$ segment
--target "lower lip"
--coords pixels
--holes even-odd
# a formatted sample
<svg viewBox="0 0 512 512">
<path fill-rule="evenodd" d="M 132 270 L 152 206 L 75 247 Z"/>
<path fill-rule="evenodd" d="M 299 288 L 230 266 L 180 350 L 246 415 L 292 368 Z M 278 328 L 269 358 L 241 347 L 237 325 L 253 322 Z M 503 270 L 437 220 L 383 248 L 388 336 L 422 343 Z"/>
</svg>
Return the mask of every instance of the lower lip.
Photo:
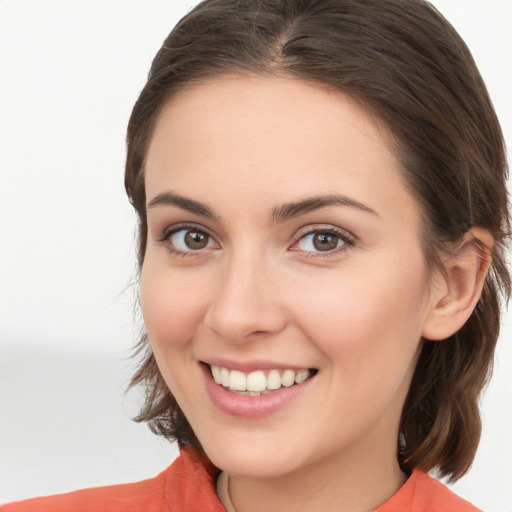
<svg viewBox="0 0 512 512">
<path fill-rule="evenodd" d="M 295 384 L 288 388 L 284 387 L 264 395 L 256 396 L 250 396 L 242 395 L 232 392 L 215 382 L 212 377 L 209 368 L 201 364 L 205 379 L 207 391 L 213 404 L 223 412 L 230 415 L 247 418 L 257 418 L 267 416 L 280 410 L 286 406 L 304 392 L 316 377 L 312 377 L 300 384 Z"/>
</svg>

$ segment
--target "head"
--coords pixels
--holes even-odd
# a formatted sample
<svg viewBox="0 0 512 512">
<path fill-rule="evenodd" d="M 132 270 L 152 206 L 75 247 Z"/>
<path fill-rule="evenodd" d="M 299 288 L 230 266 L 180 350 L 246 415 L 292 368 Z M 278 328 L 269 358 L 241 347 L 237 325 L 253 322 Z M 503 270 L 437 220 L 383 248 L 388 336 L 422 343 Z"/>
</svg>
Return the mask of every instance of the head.
<svg viewBox="0 0 512 512">
<path fill-rule="evenodd" d="M 500 292 L 507 298 L 510 293 L 510 278 L 504 262 L 504 246 L 509 230 L 506 186 L 506 163 L 502 133 L 484 85 L 467 47 L 446 20 L 429 4 L 420 0 L 281 0 L 211 0 L 202 3 L 180 21 L 164 43 L 153 62 L 148 81 L 133 110 L 127 137 L 126 189 L 139 218 L 139 268 L 144 265 L 148 241 L 146 178 L 145 173 L 148 154 L 161 115 L 179 95 L 230 78 L 273 80 L 293 78 L 311 87 L 340 94 L 363 112 L 385 133 L 386 147 L 396 160 L 404 186 L 414 199 L 418 214 L 418 240 L 429 276 L 428 289 L 442 281 L 454 287 L 448 295 L 457 295 L 463 287 L 457 279 L 465 258 L 481 260 L 478 295 L 464 310 L 463 317 L 451 314 L 460 304 L 446 300 L 438 307 L 439 319 L 422 332 L 401 414 L 396 450 L 401 466 L 408 470 L 418 467 L 428 470 L 435 468 L 451 478 L 458 478 L 468 469 L 476 451 L 480 434 L 478 399 L 491 370 L 500 317 Z M 144 384 L 148 398 L 138 420 L 148 421 L 154 430 L 168 438 L 200 448 L 199 441 L 161 374 L 146 334 L 139 342 L 143 360 L 131 384 Z M 459 322 L 446 329 L 447 316 Z"/>
</svg>

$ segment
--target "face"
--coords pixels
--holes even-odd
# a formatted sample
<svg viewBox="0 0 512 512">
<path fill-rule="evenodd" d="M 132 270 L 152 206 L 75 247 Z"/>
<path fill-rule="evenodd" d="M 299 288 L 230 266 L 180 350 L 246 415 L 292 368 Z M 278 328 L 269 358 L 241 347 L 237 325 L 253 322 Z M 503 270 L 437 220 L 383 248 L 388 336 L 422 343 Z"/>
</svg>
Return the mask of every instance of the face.
<svg viewBox="0 0 512 512">
<path fill-rule="evenodd" d="M 393 458 L 395 462 L 400 414 L 418 354 L 421 335 L 431 309 L 428 293 L 430 280 L 419 240 L 419 210 L 401 177 L 399 164 L 389 149 L 389 133 L 343 93 L 291 78 L 254 78 L 226 77 L 185 89 L 173 97 L 161 113 L 147 154 L 145 171 L 148 225 L 148 242 L 141 277 L 141 301 L 146 328 L 159 368 L 209 457 L 218 466 L 232 474 L 259 477 L 286 475 L 333 459 L 342 464 Z"/>
</svg>

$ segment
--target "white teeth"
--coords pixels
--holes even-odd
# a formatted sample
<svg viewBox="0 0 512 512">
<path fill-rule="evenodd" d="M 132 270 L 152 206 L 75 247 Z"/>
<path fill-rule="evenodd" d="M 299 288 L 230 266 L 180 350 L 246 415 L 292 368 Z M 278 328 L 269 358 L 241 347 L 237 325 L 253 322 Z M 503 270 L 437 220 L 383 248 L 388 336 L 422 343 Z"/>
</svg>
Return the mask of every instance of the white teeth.
<svg viewBox="0 0 512 512">
<path fill-rule="evenodd" d="M 295 383 L 299 384 L 303 382 L 307 379 L 309 375 L 309 371 L 307 370 L 301 370 L 295 373 Z"/>
<path fill-rule="evenodd" d="M 211 369 L 214 380 L 217 384 L 222 384 L 221 371 L 219 367 L 213 366 L 212 365 Z"/>
<path fill-rule="evenodd" d="M 211 365 L 211 372 L 215 382 L 235 392 L 250 396 L 258 396 L 283 387 L 290 387 L 295 384 L 299 384 L 307 380 L 311 372 L 307 369 L 294 370 L 290 369 L 283 370 L 271 369 L 265 376 L 265 372 L 261 370 L 255 371 L 247 374 L 237 370 L 232 370 L 222 367 Z"/>
<path fill-rule="evenodd" d="M 281 378 L 282 385 L 286 387 L 289 387 L 293 385 L 295 381 L 295 371 L 288 369 L 283 374 Z"/>
<path fill-rule="evenodd" d="M 236 391 L 247 391 L 247 381 L 246 377 L 244 373 L 236 370 L 230 371 L 229 384 L 229 389 Z"/>
<path fill-rule="evenodd" d="M 272 369 L 269 373 L 267 377 L 267 383 L 266 385 L 267 389 L 271 390 L 275 390 L 280 388 L 281 386 L 281 376 L 278 370 Z"/>
<path fill-rule="evenodd" d="M 265 374 L 261 371 L 256 371 L 250 373 L 247 377 L 246 387 L 247 391 L 260 392 L 266 389 L 267 385 Z"/>
<path fill-rule="evenodd" d="M 221 375 L 221 382 L 222 386 L 227 387 L 229 387 L 230 383 L 230 372 L 226 368 L 222 368 L 220 369 Z"/>
</svg>

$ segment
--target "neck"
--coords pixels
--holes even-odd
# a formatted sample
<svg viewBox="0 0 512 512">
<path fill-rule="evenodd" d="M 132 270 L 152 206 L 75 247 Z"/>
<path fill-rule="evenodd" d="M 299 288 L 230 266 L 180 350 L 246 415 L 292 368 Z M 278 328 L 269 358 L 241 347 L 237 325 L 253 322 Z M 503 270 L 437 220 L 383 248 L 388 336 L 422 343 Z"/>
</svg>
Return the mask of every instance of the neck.
<svg viewBox="0 0 512 512">
<path fill-rule="evenodd" d="M 257 512 L 263 510 L 267 512 L 290 510 L 297 512 L 323 511 L 350 512 L 369 512 L 388 500 L 402 486 L 406 479 L 400 468 L 394 450 L 391 457 L 373 453 L 371 457 L 365 458 L 368 450 L 363 450 L 364 454 L 360 452 L 353 457 L 345 453 L 341 458 L 336 454 L 286 475 L 270 478 L 230 477 L 229 492 L 233 505 L 237 512 Z"/>
</svg>

